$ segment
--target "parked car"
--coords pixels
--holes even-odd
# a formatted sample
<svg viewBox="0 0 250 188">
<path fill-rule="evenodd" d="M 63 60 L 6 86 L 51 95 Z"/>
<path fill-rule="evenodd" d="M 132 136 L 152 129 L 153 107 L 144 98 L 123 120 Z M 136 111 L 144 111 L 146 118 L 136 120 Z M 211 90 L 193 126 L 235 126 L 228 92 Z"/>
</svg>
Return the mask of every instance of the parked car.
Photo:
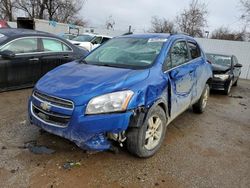
<svg viewBox="0 0 250 188">
<path fill-rule="evenodd" d="M 90 51 L 94 49 L 100 45 L 101 44 L 102 44 L 112 38 L 109 36 L 100 35 L 96 35 L 91 33 L 84 33 L 86 34 L 79 35 L 71 40 L 69 41 L 73 44 L 83 48 L 87 50 L 88 51 Z"/>
<path fill-rule="evenodd" d="M 8 21 L 2 20 L 0 20 L 0 28 L 10 28 L 10 27 L 7 22 Z"/>
<path fill-rule="evenodd" d="M 85 55 L 87 52 L 73 45 L 69 42 L 54 35 L 48 33 L 31 30 L 23 29 L 0 29 L 0 91 L 2 91 L 33 86 L 39 78 L 40 78 L 46 73 L 56 67 L 63 64 L 80 58 Z"/>
<path fill-rule="evenodd" d="M 72 33 L 62 33 L 64 34 L 59 34 L 59 38 L 60 37 L 64 39 L 69 40 L 69 41 L 76 37 L 77 37 L 77 35 Z"/>
<path fill-rule="evenodd" d="M 238 63 L 236 56 L 232 55 L 225 55 L 208 53 L 206 55 L 208 59 L 212 64 L 213 74 L 212 88 L 210 89 L 219 90 L 223 90 L 224 94 L 228 95 L 230 93 L 232 85 L 233 86 L 237 86 L 237 84 L 239 77 L 241 73 L 241 69 L 242 65 Z"/>
<path fill-rule="evenodd" d="M 74 142 L 83 149 L 98 150 L 105 150 L 112 147 L 110 140 L 115 140 L 122 145 L 126 140 L 126 146 L 130 152 L 140 157 L 150 157 L 158 150 L 164 139 L 167 125 L 179 115 L 192 105 L 194 112 L 202 113 L 207 104 L 212 73 L 211 65 L 207 63 L 205 55 L 195 40 L 191 37 L 184 35 L 149 34 L 141 35 L 128 35 L 115 38 L 110 40 L 89 54 L 86 58 L 63 65 L 51 71 L 38 81 L 29 100 L 29 112 L 30 122 L 49 132 L 66 138 Z"/>
</svg>

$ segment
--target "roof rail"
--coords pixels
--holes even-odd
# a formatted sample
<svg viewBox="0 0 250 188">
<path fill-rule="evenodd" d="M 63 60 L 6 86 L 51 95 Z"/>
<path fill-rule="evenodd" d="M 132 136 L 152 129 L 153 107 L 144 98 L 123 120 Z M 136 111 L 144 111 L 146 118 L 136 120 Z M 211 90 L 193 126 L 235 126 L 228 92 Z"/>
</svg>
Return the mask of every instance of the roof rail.
<svg viewBox="0 0 250 188">
<path fill-rule="evenodd" d="M 174 33 L 170 33 L 170 35 L 180 34 L 184 35 L 191 36 L 191 35 L 185 32 L 172 32 Z"/>
</svg>

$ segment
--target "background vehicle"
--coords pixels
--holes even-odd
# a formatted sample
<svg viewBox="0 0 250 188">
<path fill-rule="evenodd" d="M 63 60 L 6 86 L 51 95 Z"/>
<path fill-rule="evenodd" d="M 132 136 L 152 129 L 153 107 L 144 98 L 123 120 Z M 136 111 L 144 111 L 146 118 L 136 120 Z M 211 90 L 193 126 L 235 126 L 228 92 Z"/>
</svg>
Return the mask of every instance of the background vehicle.
<svg viewBox="0 0 250 188">
<path fill-rule="evenodd" d="M 72 40 L 73 38 L 77 37 L 77 35 L 70 33 L 65 33 L 58 35 L 64 39 L 68 40 Z"/>
<path fill-rule="evenodd" d="M 54 35 L 43 32 L 33 31 L 35 30 L 19 29 L 0 29 L 0 91 L 31 86 L 35 84 L 37 80 L 50 70 L 58 66 L 76 59 L 78 59 L 85 55 L 87 52 L 73 45 L 69 42 Z"/>
<path fill-rule="evenodd" d="M 128 150 L 139 157 L 148 157 L 153 155 L 159 148 L 164 139 L 167 125 L 180 114 L 192 105 L 194 112 L 202 113 L 206 106 L 209 94 L 209 84 L 212 78 L 212 69 L 200 47 L 192 37 L 181 35 L 150 34 L 142 35 L 128 35 L 112 39 L 93 51 L 81 61 L 69 63 L 61 66 L 51 71 L 38 81 L 29 102 L 29 114 L 31 123 L 36 125 L 49 132 L 66 138 L 73 141 L 80 147 L 84 149 L 99 150 L 109 149 L 111 145 L 110 140 L 114 140 L 122 144 L 125 140 Z"/>
<path fill-rule="evenodd" d="M 8 21 L 2 20 L 0 20 L 0 28 L 10 28 L 10 27 L 7 22 Z"/>
<path fill-rule="evenodd" d="M 91 34 L 92 33 L 87 33 L 85 34 L 79 35 L 71 40 L 69 41 L 73 44 L 81 47 L 89 51 L 90 51 L 97 47 L 101 44 L 112 38 L 108 36 L 107 36 Z"/>
<path fill-rule="evenodd" d="M 224 94 L 229 94 L 233 85 L 236 86 L 240 75 L 241 73 L 241 69 L 242 65 L 238 63 L 236 56 L 232 55 L 224 55 L 207 53 L 206 55 L 208 59 L 212 64 L 213 74 L 212 89 L 219 90 L 223 90 Z"/>
</svg>

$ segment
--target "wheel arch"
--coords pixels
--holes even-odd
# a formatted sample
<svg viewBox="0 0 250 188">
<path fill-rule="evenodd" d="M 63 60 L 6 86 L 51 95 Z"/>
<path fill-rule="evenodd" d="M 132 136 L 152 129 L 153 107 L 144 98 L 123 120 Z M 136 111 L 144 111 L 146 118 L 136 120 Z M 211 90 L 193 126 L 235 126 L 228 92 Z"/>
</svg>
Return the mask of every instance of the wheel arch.
<svg viewBox="0 0 250 188">
<path fill-rule="evenodd" d="M 168 120 L 169 116 L 168 109 L 168 105 L 167 101 L 161 98 L 157 100 L 148 108 L 144 107 L 140 107 L 134 110 L 134 113 L 132 117 L 131 115 L 129 126 L 127 127 L 141 127 L 144 122 L 150 109 L 152 109 L 158 106 L 163 109 L 164 112 L 166 116 L 166 120 Z"/>
</svg>

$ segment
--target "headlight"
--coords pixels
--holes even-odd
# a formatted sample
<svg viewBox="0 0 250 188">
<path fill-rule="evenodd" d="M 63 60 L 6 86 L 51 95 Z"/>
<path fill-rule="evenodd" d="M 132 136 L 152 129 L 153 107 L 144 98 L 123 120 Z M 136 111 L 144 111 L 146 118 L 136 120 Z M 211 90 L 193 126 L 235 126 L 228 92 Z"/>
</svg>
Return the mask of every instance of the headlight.
<svg viewBox="0 0 250 188">
<path fill-rule="evenodd" d="M 130 90 L 125 90 L 127 91 L 123 91 L 111 93 L 99 96 L 94 98 L 90 100 L 87 106 L 86 113 L 87 114 L 96 114 L 114 112 L 121 111 L 125 111 L 127 108 L 129 102 L 134 93 Z"/>
<path fill-rule="evenodd" d="M 218 78 L 224 81 L 225 80 L 229 78 L 229 75 L 225 74 L 216 74 L 215 73 L 214 78 Z"/>
</svg>

